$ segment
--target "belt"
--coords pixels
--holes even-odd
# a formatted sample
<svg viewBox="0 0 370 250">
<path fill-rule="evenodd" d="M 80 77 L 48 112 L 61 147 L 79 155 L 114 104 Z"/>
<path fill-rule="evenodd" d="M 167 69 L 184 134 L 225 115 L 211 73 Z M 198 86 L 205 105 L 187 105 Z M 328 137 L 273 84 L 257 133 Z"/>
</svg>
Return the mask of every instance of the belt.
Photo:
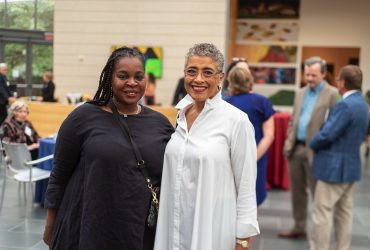
<svg viewBox="0 0 370 250">
<path fill-rule="evenodd" d="M 306 144 L 306 142 L 301 140 L 296 140 L 296 143 L 297 145 L 301 145 L 305 146 Z"/>
</svg>

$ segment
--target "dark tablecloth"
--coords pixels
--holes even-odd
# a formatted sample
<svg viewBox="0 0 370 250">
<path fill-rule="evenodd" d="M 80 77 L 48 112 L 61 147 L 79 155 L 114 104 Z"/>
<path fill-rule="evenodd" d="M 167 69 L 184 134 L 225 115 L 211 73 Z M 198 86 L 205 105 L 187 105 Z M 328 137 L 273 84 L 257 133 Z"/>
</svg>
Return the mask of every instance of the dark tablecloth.
<svg viewBox="0 0 370 250">
<path fill-rule="evenodd" d="M 54 154 L 55 145 L 56 141 L 52 138 L 44 138 L 40 140 L 39 153 L 39 158 Z M 44 198 L 48 183 L 48 179 L 44 180 L 43 180 L 36 182 L 35 197 L 35 202 L 43 204 L 44 202 Z M 50 160 L 41 163 L 36 166 L 42 169 L 51 170 L 53 166 L 53 162 L 54 161 Z"/>
</svg>

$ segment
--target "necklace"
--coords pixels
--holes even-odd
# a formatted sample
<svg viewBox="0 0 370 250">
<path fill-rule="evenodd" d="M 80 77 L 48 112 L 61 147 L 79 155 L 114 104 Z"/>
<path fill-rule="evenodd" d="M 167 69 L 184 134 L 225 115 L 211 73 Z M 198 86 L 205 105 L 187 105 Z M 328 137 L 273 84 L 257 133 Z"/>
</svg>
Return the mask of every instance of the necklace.
<svg viewBox="0 0 370 250">
<path fill-rule="evenodd" d="M 119 114 L 123 115 L 124 117 L 128 117 L 128 115 L 136 115 L 140 113 L 141 111 L 141 105 L 137 104 L 137 111 L 133 114 L 126 114 L 122 112 L 117 109 Z"/>
</svg>

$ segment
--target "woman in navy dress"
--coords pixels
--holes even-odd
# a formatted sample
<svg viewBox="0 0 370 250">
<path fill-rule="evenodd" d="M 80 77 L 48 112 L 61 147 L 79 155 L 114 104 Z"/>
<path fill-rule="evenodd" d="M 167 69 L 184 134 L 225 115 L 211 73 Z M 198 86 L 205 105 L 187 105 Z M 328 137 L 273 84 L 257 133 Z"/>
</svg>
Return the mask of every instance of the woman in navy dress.
<svg viewBox="0 0 370 250">
<path fill-rule="evenodd" d="M 274 125 L 273 114 L 275 112 L 269 99 L 259 94 L 252 92 L 253 78 L 250 72 L 244 68 L 238 67 L 234 67 L 230 72 L 228 78 L 229 84 L 228 88 L 230 96 L 224 98 L 226 101 L 248 114 L 248 116 L 255 129 L 255 137 L 257 145 L 257 158 L 258 162 L 257 166 L 258 168 L 256 185 L 257 203 L 258 207 L 266 199 L 266 172 L 268 149 L 274 139 Z"/>
</svg>

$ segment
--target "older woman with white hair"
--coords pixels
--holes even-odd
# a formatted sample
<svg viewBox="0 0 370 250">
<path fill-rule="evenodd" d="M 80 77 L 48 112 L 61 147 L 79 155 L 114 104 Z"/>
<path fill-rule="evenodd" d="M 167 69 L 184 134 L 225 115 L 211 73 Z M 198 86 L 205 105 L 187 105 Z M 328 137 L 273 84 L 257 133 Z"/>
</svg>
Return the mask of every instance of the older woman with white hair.
<svg viewBox="0 0 370 250">
<path fill-rule="evenodd" d="M 8 113 L 9 114 L 7 118 L 2 125 L 3 133 L 3 141 L 7 142 L 16 143 L 26 143 L 28 148 L 31 153 L 32 159 L 37 159 L 38 155 L 39 141 L 40 137 L 30 121 L 27 120 L 29 112 L 29 108 L 28 108 L 27 104 L 21 101 L 15 101 L 10 107 Z"/>
</svg>

